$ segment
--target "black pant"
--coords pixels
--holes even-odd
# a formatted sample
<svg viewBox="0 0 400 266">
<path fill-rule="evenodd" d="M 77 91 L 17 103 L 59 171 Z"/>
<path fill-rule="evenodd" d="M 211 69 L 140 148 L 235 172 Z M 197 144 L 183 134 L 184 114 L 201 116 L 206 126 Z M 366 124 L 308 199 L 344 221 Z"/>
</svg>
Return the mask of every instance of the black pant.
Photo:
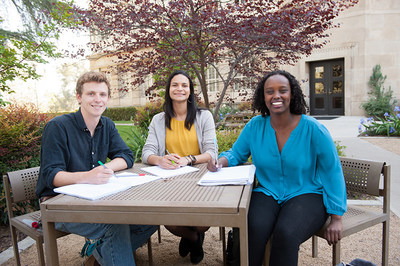
<svg viewBox="0 0 400 266">
<path fill-rule="evenodd" d="M 306 194 L 297 196 L 280 205 L 272 197 L 259 192 L 253 192 L 251 199 L 248 217 L 249 258 L 249 266 L 258 266 L 262 264 L 265 252 L 266 244 L 272 234 L 270 265 L 289 266 L 297 265 L 298 261 L 298 253 L 300 244 L 307 240 L 323 226 L 328 216 L 324 207 L 322 195 L 316 194 Z"/>
</svg>

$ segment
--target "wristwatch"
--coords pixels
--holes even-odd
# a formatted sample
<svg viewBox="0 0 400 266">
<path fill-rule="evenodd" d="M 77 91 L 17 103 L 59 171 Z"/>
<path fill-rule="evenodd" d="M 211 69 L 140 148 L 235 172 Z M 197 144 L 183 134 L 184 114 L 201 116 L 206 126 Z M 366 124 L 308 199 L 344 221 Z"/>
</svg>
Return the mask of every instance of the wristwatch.
<svg viewBox="0 0 400 266">
<path fill-rule="evenodd" d="M 197 160 L 196 157 L 192 155 L 189 155 L 189 156 L 191 160 L 193 165 Z"/>
</svg>

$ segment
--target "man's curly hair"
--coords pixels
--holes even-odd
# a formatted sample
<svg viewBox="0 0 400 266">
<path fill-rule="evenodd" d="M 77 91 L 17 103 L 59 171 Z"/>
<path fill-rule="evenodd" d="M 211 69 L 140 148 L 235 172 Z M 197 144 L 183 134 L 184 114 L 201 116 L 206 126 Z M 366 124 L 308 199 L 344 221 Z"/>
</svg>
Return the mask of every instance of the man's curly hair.
<svg viewBox="0 0 400 266">
<path fill-rule="evenodd" d="M 290 112 L 293 114 L 306 114 L 309 110 L 305 100 L 305 96 L 303 93 L 299 83 L 294 76 L 287 72 L 283 70 L 277 70 L 270 72 L 265 76 L 264 76 L 258 84 L 253 96 L 253 100 L 252 107 L 253 111 L 259 111 L 263 117 L 271 114 L 267 107 L 265 102 L 264 93 L 264 86 L 267 79 L 272 76 L 277 75 L 281 75 L 287 78 L 289 82 L 292 97 L 290 103 Z"/>
</svg>

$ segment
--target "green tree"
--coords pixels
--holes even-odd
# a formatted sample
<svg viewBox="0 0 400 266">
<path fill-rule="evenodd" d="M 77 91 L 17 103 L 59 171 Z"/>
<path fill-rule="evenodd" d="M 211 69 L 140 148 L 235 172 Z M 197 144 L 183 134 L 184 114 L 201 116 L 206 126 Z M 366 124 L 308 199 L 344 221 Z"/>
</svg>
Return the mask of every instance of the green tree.
<svg viewBox="0 0 400 266">
<path fill-rule="evenodd" d="M 2 93 L 10 93 L 14 91 L 9 87 L 8 82 L 18 79 L 25 81 L 29 79 L 38 79 L 40 76 L 36 71 L 33 63 L 47 63 L 46 59 L 60 57 L 61 55 L 57 50 L 53 40 L 58 39 L 63 28 L 76 28 L 80 23 L 72 6 L 72 2 L 48 0 L 37 0 L 31 1 L 23 0 L 19 1 L 5 0 L 1 0 L 2 6 L 16 9 L 23 24 L 22 29 L 18 30 L 9 30 L 5 24 L 6 20 L 20 21 L 15 18 L 4 18 L 0 17 L 0 105 L 6 104 L 1 98 Z"/>
<path fill-rule="evenodd" d="M 390 113 L 393 109 L 397 101 L 393 97 L 393 92 L 390 87 L 386 90 L 383 84 L 386 80 L 387 76 L 382 74 L 381 67 L 378 63 L 373 69 L 373 72 L 368 83 L 370 87 L 369 96 L 370 94 L 369 100 L 365 103 L 361 104 L 367 114 L 366 116 L 383 118 L 385 113 Z"/>
<path fill-rule="evenodd" d="M 146 77 L 156 74 L 160 75 L 164 69 L 170 69 L 174 66 L 186 66 L 185 70 L 189 70 L 194 73 L 206 107 L 210 107 L 208 92 L 210 71 L 221 82 L 222 88 L 219 92 L 214 114 L 214 120 L 228 89 L 240 75 L 250 81 L 283 64 L 294 64 L 303 56 L 309 55 L 314 49 L 321 48 L 326 42 L 327 30 L 337 26 L 334 20 L 340 12 L 356 4 L 359 0 L 300 0 L 282 1 L 226 0 L 162 0 L 156 1 L 142 0 L 120 1 L 92 0 L 90 4 L 90 12 L 86 12 L 84 23 L 93 33 L 92 51 L 98 55 L 111 57 L 112 66 L 123 72 L 131 73 L 132 80 L 129 89 L 136 87 L 143 83 Z M 150 96 L 155 89 L 165 85 L 165 78 L 156 80 L 146 93 Z"/>
<path fill-rule="evenodd" d="M 61 93 L 54 95 L 50 109 L 51 112 L 68 111 L 72 111 L 78 108 L 75 92 L 75 88 L 76 82 L 81 75 L 88 70 L 84 66 L 81 62 L 75 62 L 73 63 L 64 63 L 59 67 L 57 68 L 57 72 L 62 75 L 61 82 L 62 80 L 62 88 Z"/>
</svg>

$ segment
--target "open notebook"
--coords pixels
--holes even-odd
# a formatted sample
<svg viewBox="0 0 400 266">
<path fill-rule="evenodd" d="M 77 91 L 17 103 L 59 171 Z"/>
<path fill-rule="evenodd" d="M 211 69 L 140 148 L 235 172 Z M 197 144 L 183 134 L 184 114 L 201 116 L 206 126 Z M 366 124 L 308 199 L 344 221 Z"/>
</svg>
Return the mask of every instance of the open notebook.
<svg viewBox="0 0 400 266">
<path fill-rule="evenodd" d="M 118 173 L 115 177 L 110 178 L 109 183 L 97 185 L 93 184 L 76 184 L 59 187 L 54 189 L 54 192 L 82 198 L 92 200 L 96 200 L 128 189 L 131 187 L 136 186 L 150 182 L 161 178 L 162 177 L 148 175 L 140 176 L 139 175 L 127 172 Z"/>
<path fill-rule="evenodd" d="M 153 175 L 155 175 L 164 178 L 181 175 L 197 171 L 199 171 L 199 169 L 194 167 L 188 166 L 181 167 L 176 169 L 164 169 L 159 166 L 148 166 L 150 167 L 145 167 L 140 169 Z"/>
<path fill-rule="evenodd" d="M 198 183 L 200 185 L 206 186 L 227 185 L 240 185 L 253 184 L 256 167 L 253 165 L 239 165 L 241 166 L 227 167 L 222 167 L 219 171 L 215 172 L 209 172 L 205 173 Z"/>
</svg>

